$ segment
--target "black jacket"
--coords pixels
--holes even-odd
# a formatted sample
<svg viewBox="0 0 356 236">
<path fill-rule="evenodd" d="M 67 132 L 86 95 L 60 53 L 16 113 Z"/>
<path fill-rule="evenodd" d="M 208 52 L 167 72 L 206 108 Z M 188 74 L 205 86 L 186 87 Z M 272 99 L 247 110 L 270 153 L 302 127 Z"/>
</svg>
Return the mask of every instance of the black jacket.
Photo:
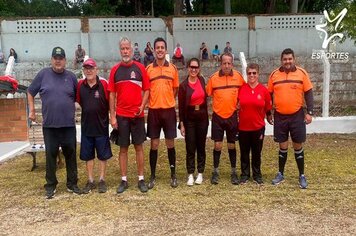
<svg viewBox="0 0 356 236">
<path fill-rule="evenodd" d="M 180 122 L 186 123 L 187 119 L 187 115 L 188 107 L 190 103 L 191 97 L 194 91 L 188 84 L 188 76 L 179 86 L 178 96 L 179 112 L 179 123 L 178 128 L 180 128 Z M 205 94 L 204 102 L 201 106 L 201 109 L 205 109 L 205 110 L 207 114 L 207 94 L 205 88 L 205 81 L 203 77 L 199 76 L 198 78 L 203 89 Z"/>
</svg>

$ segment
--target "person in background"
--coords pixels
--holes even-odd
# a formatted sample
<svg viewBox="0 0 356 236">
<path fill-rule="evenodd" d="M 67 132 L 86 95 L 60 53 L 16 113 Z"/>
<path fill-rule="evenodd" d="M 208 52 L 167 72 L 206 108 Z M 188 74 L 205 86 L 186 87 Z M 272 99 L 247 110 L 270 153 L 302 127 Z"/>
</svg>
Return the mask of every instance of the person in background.
<svg viewBox="0 0 356 236">
<path fill-rule="evenodd" d="M 82 64 L 84 60 L 84 58 L 86 54 L 85 50 L 82 48 L 81 44 L 78 44 L 77 48 L 75 52 L 74 68 L 76 69 L 78 68 L 78 64 Z"/>
<path fill-rule="evenodd" d="M 94 59 L 90 58 L 83 62 L 83 71 L 85 78 L 79 81 L 77 91 L 77 101 L 80 105 L 82 109 L 81 116 L 81 136 L 80 159 L 86 162 L 86 166 L 88 178 L 87 184 L 83 189 L 83 193 L 87 194 L 97 187 L 94 178 L 94 167 L 95 149 L 99 160 L 99 169 L 100 173 L 98 185 L 98 193 L 105 193 L 107 190 L 105 179 L 107 160 L 112 157 L 112 153 L 109 138 L 109 102 L 108 81 L 97 75 L 98 70 L 97 65 Z"/>
<path fill-rule="evenodd" d="M 308 185 L 307 180 L 304 174 L 304 151 L 302 143 L 306 141 L 306 125 L 312 123 L 313 107 L 313 87 L 308 74 L 304 69 L 295 65 L 295 59 L 294 50 L 287 48 L 281 52 L 281 66 L 272 72 L 268 81 L 268 90 L 273 97 L 273 102 L 275 109 L 273 116 L 274 122 L 274 141 L 279 143 L 279 151 L 278 155 L 279 165 L 279 170 L 272 182 L 273 185 L 278 185 L 284 181 L 284 168 L 287 160 L 288 148 L 288 141 L 289 135 L 291 136 L 294 153 L 295 158 L 299 172 L 299 185 L 301 189 L 306 189 Z M 306 108 L 306 113 L 304 110 L 304 105 Z"/>
<path fill-rule="evenodd" d="M 142 56 L 138 46 L 138 43 L 136 43 L 134 44 L 133 59 L 135 61 L 141 63 L 141 56 Z"/>
<path fill-rule="evenodd" d="M 272 118 L 271 111 L 272 108 L 270 95 L 266 87 L 259 83 L 258 76 L 259 78 L 259 64 L 251 63 L 246 67 L 247 77 L 247 83 L 240 88 L 238 97 L 239 111 L 239 140 L 241 163 L 241 175 L 240 184 L 246 184 L 250 177 L 250 151 L 251 153 L 252 172 L 253 180 L 259 185 L 263 184 L 261 169 L 261 151 L 262 151 L 265 129 L 265 123 L 264 119 L 267 114 L 267 119 L 270 123 Z"/>
<path fill-rule="evenodd" d="M 164 133 L 168 156 L 169 163 L 171 174 L 171 187 L 175 189 L 178 185 L 176 174 L 176 152 L 174 143 L 174 139 L 177 137 L 176 114 L 175 107 L 179 84 L 179 78 L 177 69 L 173 64 L 168 62 L 165 58 L 167 51 L 167 44 L 165 40 L 159 37 L 154 41 L 155 58 L 154 62 L 147 66 L 146 70 L 150 79 L 151 89 L 150 87 L 149 108 L 147 122 L 147 134 L 151 141 L 151 146 L 149 156 L 150 159 L 151 175 L 148 187 L 150 189 L 154 188 L 156 181 L 156 168 L 158 156 L 158 149 L 160 141 L 160 135 L 162 128 Z"/>
<path fill-rule="evenodd" d="M 181 61 L 181 62 L 183 65 L 184 67 L 185 64 L 183 52 L 183 49 L 179 43 L 178 42 L 174 50 L 172 59 L 174 60 L 172 61 Z"/>
<path fill-rule="evenodd" d="M 112 128 L 118 130 L 118 138 L 116 143 L 120 148 L 119 154 L 121 177 L 121 181 L 117 189 L 118 194 L 123 193 L 128 187 L 127 171 L 128 157 L 128 149 L 131 142 L 135 146 L 138 180 L 138 188 L 143 193 L 149 191 L 144 180 L 144 159 L 143 144 L 146 139 L 144 113 L 144 109 L 148 101 L 150 85 L 148 76 L 142 64 L 132 60 L 133 50 L 131 42 L 127 37 L 123 37 L 119 43 L 121 61 L 112 67 L 110 73 L 108 89 L 110 93 L 110 119 Z"/>
<path fill-rule="evenodd" d="M 207 47 L 205 43 L 206 42 L 202 42 L 200 49 L 200 59 L 203 60 L 208 60 L 209 58 L 209 52 Z"/>
<path fill-rule="evenodd" d="M 226 47 L 224 49 L 224 53 L 231 53 L 232 55 L 232 49 L 230 43 L 231 42 L 226 42 Z"/>
<path fill-rule="evenodd" d="M 46 154 L 46 184 L 44 185 L 46 192 L 46 198 L 49 199 L 53 198 L 56 192 L 56 187 L 58 183 L 56 175 L 56 162 L 60 146 L 66 161 L 67 181 L 66 185 L 68 191 L 79 195 L 83 192 L 77 187 L 78 177 L 76 151 L 76 143 L 75 105 L 77 86 L 78 82 L 76 76 L 71 72 L 65 69 L 66 61 L 66 55 L 64 50 L 60 47 L 56 47 L 52 49 L 51 67 L 42 69 L 35 77 L 28 90 L 29 119 L 35 122 L 36 116 L 34 102 L 34 98 L 39 92 L 42 103 L 43 132 Z"/>
<path fill-rule="evenodd" d="M 146 47 L 144 50 L 144 63 L 145 67 L 154 61 L 154 51 L 150 43 L 151 42 L 147 42 Z"/>
<path fill-rule="evenodd" d="M 237 117 L 237 99 L 240 87 L 245 83 L 241 74 L 237 71 L 233 69 L 233 59 L 231 53 L 224 53 L 221 57 L 221 65 L 220 70 L 214 73 L 210 78 L 206 87 L 207 94 L 212 97 L 213 110 L 212 119 L 211 138 L 214 142 L 213 160 L 214 168 L 211 179 L 211 184 L 218 184 L 219 178 L 219 172 L 218 170 L 220 159 L 224 136 L 225 131 L 226 135 L 228 151 L 231 167 L 231 183 L 235 185 L 239 184 L 236 168 L 236 149 L 235 144 L 237 133 L 238 124 Z"/>
<path fill-rule="evenodd" d="M 0 47 L 0 63 L 5 63 L 5 58 L 4 54 L 1 49 Z"/>
<path fill-rule="evenodd" d="M 15 63 L 18 63 L 18 56 L 16 52 L 13 48 L 10 48 L 9 57 L 8 57 L 9 59 L 12 55 L 14 57 L 15 61 Z"/>
<path fill-rule="evenodd" d="M 224 53 L 230 53 L 233 57 L 233 61 L 234 59 L 234 55 L 232 51 L 232 46 L 231 48 L 230 42 L 226 42 L 226 47 L 224 49 Z"/>
<path fill-rule="evenodd" d="M 205 89 L 205 80 L 200 74 L 200 62 L 198 58 L 193 58 L 188 61 L 188 77 L 180 84 L 178 92 L 179 116 L 179 128 L 182 135 L 185 139 L 186 149 L 186 165 L 188 176 L 187 185 L 191 186 L 195 184 L 201 184 L 203 181 L 203 175 L 205 167 L 206 157 L 206 153 L 205 148 L 207 132 L 209 123 L 208 119 L 207 102 L 207 95 Z M 195 161 L 195 153 L 197 153 L 197 176 L 194 183 Z"/>
<path fill-rule="evenodd" d="M 215 45 L 215 47 L 212 51 L 212 56 L 216 63 L 218 63 L 220 59 L 220 53 L 221 55 L 219 48 L 218 50 L 218 45 Z"/>
</svg>

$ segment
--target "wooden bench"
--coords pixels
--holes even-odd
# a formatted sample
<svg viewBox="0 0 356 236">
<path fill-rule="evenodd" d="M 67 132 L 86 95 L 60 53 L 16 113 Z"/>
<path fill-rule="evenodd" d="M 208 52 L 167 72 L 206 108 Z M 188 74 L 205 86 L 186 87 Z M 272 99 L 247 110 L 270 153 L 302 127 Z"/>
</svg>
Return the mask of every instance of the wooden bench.
<svg viewBox="0 0 356 236">
<path fill-rule="evenodd" d="M 29 135 L 30 147 L 26 149 L 26 153 L 30 154 L 33 158 L 31 171 L 33 171 L 38 167 L 37 164 L 36 157 L 38 152 L 45 152 L 45 147 L 42 129 L 42 125 L 37 123 L 32 122 L 30 125 L 29 130 Z M 57 168 L 61 168 L 63 166 L 63 162 L 61 157 L 60 154 L 61 150 L 59 150 L 58 155 Z"/>
</svg>

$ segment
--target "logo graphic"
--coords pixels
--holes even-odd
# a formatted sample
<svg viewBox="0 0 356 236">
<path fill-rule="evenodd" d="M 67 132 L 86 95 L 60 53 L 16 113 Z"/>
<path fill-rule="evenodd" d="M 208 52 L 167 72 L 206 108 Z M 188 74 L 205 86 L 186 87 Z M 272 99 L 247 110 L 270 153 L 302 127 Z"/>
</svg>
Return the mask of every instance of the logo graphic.
<svg viewBox="0 0 356 236">
<path fill-rule="evenodd" d="M 335 18 L 331 20 L 327 11 L 325 9 L 324 12 L 323 11 L 326 20 L 328 20 L 326 22 L 315 26 L 317 30 L 322 32 L 325 34 L 324 39 L 322 46 L 323 49 L 326 49 L 330 41 L 334 39 L 335 37 L 339 37 L 341 40 L 344 36 L 344 34 L 342 33 L 337 33 L 338 30 L 343 28 L 340 25 L 341 22 L 345 16 L 347 12 L 347 10 L 345 7 Z M 330 31 L 334 31 L 337 32 L 329 37 L 328 38 L 328 33 L 326 29 L 329 29 L 328 28 L 332 30 Z M 335 25 L 331 24 L 335 21 L 336 21 L 336 24 Z M 328 27 L 328 23 L 330 23 L 330 24 Z M 324 27 L 326 28 L 325 30 Z"/>
</svg>

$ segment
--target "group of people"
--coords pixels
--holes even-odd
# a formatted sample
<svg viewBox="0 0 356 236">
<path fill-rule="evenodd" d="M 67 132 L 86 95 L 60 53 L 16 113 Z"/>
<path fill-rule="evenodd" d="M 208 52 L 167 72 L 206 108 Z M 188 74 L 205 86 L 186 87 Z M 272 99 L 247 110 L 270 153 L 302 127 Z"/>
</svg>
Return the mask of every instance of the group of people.
<svg viewBox="0 0 356 236">
<path fill-rule="evenodd" d="M 267 88 L 258 81 L 260 65 L 252 63 L 247 66 L 247 83 L 238 71 L 233 68 L 233 55 L 229 52 L 224 52 L 220 59 L 220 69 L 210 77 L 207 83 L 200 72 L 200 59 L 192 58 L 187 62 L 188 76 L 180 84 L 177 68 L 166 60 L 167 44 L 163 38 L 154 39 L 154 60 L 146 68 L 133 59 L 134 49 L 130 40 L 124 36 L 119 43 L 121 61 L 112 67 L 108 81 L 97 75 L 98 69 L 95 60 L 90 58 L 83 62 L 84 79 L 78 82 L 74 74 L 65 69 L 66 59 L 64 50 L 60 47 L 55 47 L 52 52 L 51 67 L 41 70 L 36 76 L 28 89 L 29 109 L 29 118 L 35 121 L 34 97 L 40 92 L 42 102 L 43 130 L 46 152 L 46 196 L 49 200 L 54 196 L 58 182 L 56 176 L 56 157 L 60 146 L 66 159 L 67 190 L 78 194 L 89 193 L 97 187 L 100 194 L 107 191 L 105 179 L 107 160 L 113 156 L 110 141 L 120 147 L 119 156 L 121 179 L 117 189 L 118 194 L 123 193 L 130 185 L 127 177 L 128 149 L 132 142 L 136 153 L 137 175 L 137 187 L 143 193 L 155 187 L 157 175 L 156 170 L 161 131 L 163 130 L 170 171 L 170 184 L 172 188 L 177 188 L 175 139 L 177 135 L 176 97 L 178 96 L 179 121 L 177 126 L 185 140 L 186 152 L 187 186 L 203 183 L 206 159 L 205 145 L 209 123 L 208 112 L 208 97 L 212 98 L 211 138 L 214 142 L 213 159 L 213 171 L 209 182 L 215 185 L 219 183 L 219 166 L 224 136 L 226 135 L 228 152 L 231 168 L 231 183 L 235 185 L 247 183 L 251 177 L 259 185 L 263 184 L 261 169 L 261 154 L 265 132 L 265 117 L 270 124 L 274 124 L 274 140 L 279 143 L 279 171 L 271 183 L 277 185 L 284 181 L 284 168 L 287 158 L 289 134 L 292 138 L 295 157 L 299 171 L 299 184 L 302 189 L 307 188 L 307 183 L 304 173 L 304 153 L 302 145 L 306 138 L 306 125 L 312 121 L 313 101 L 312 85 L 306 71 L 295 65 L 294 51 L 286 48 L 281 55 L 281 66 L 271 73 Z M 74 114 L 76 101 L 82 106 L 80 159 L 86 162 L 88 180 L 83 190 L 78 187 Z M 148 136 L 150 140 L 149 162 L 150 168 L 150 179 L 146 182 L 144 178 L 144 159 L 143 144 Z M 93 172 L 95 151 L 99 160 L 100 175 L 98 185 L 95 181 Z M 236 140 L 240 143 L 241 174 L 239 179 L 237 172 Z M 147 124 L 147 133 L 145 129 L 144 110 L 148 105 Z M 114 129 L 109 136 L 109 124 Z"/>
<path fill-rule="evenodd" d="M 142 56 L 143 58 L 143 63 L 145 67 L 150 64 L 154 61 L 154 50 L 152 47 L 150 42 L 148 42 L 147 41 L 146 46 L 142 54 L 139 48 L 139 46 L 137 42 L 135 43 L 134 44 L 132 60 L 133 60 L 137 62 L 142 63 Z"/>
</svg>

